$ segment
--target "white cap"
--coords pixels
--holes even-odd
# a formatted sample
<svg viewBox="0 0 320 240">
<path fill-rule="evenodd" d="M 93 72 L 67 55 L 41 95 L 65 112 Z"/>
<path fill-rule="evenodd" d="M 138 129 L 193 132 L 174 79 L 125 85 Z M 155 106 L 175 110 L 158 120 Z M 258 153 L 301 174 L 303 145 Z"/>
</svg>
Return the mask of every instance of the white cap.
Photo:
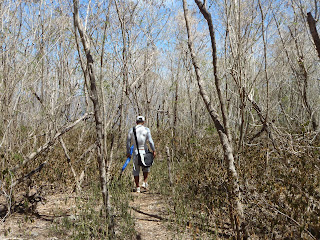
<svg viewBox="0 0 320 240">
<path fill-rule="evenodd" d="M 144 122 L 145 120 L 146 119 L 142 116 L 138 116 L 136 120 L 138 122 Z"/>
</svg>

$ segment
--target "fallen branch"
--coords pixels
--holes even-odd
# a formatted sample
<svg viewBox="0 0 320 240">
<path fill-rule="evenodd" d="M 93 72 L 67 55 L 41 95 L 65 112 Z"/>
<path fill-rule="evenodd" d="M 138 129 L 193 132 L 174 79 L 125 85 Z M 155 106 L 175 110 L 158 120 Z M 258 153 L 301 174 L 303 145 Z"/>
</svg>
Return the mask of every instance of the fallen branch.
<svg viewBox="0 0 320 240">
<path fill-rule="evenodd" d="M 44 161 L 46 162 L 41 163 L 38 167 L 22 177 L 17 180 L 13 183 L 11 184 L 11 188 L 15 187 L 18 184 L 26 179 L 30 178 L 30 177 L 36 173 L 41 171 L 43 167 L 47 164 L 48 161 Z"/>
<path fill-rule="evenodd" d="M 29 162 L 35 159 L 42 153 L 45 151 L 56 142 L 57 139 L 64 134 L 70 130 L 80 122 L 83 120 L 85 120 L 90 117 L 94 113 L 87 113 L 80 118 L 56 134 L 51 140 L 47 142 L 39 148 L 38 147 L 37 151 L 31 153 L 21 164 L 17 164 L 14 168 L 10 170 L 10 172 L 14 173 L 20 168 L 24 166 Z"/>
<path fill-rule="evenodd" d="M 169 221 L 169 219 L 167 218 L 165 218 L 161 216 L 154 214 L 147 213 L 143 211 L 142 211 L 135 207 L 132 207 L 130 208 L 137 212 L 141 214 L 143 214 L 147 216 L 155 218 L 161 221 Z"/>
<path fill-rule="evenodd" d="M 260 120 L 263 125 L 262 129 L 252 138 L 250 139 L 249 143 L 253 141 L 253 139 L 259 136 L 265 131 L 266 131 L 268 136 L 271 141 L 274 148 L 277 152 L 279 155 L 280 153 L 280 151 L 273 136 L 273 134 L 271 130 L 272 124 L 272 122 L 268 122 L 266 118 L 263 116 L 262 111 L 258 105 L 253 99 L 253 97 L 247 94 L 245 90 L 244 93 L 251 104 L 252 104 L 253 108 L 256 112 Z"/>
<path fill-rule="evenodd" d="M 62 137 L 59 139 L 63 149 L 66 157 L 67 159 L 68 164 L 73 174 L 75 181 L 76 188 L 76 192 L 79 193 L 81 192 L 81 187 L 80 187 L 76 172 L 71 163 L 71 158 L 68 152 L 68 149 L 66 147 Z"/>
</svg>

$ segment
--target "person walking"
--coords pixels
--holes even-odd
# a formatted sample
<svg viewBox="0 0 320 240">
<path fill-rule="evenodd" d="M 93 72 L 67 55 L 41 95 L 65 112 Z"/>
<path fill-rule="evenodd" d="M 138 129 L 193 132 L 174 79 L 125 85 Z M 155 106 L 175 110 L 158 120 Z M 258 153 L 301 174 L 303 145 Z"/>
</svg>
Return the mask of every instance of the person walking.
<svg viewBox="0 0 320 240">
<path fill-rule="evenodd" d="M 133 174 L 136 186 L 136 192 L 140 193 L 139 177 L 140 169 L 141 166 L 138 164 L 138 160 L 137 156 L 138 152 L 137 148 L 139 148 L 139 151 L 140 155 L 144 155 L 148 148 L 147 145 L 147 140 L 149 143 L 150 147 L 153 152 L 153 157 L 157 156 L 156 155 L 155 147 L 151 134 L 150 129 L 144 126 L 145 120 L 146 119 L 142 116 L 138 116 L 136 120 L 136 124 L 137 124 L 135 127 L 138 144 L 136 144 L 135 137 L 134 138 L 133 128 L 130 129 L 128 134 L 126 146 L 127 153 L 127 157 L 131 157 L 130 152 L 131 141 L 133 140 L 134 146 L 133 154 L 132 158 L 133 162 Z M 147 178 L 148 180 L 148 175 L 150 171 L 150 167 L 142 167 L 143 175 L 143 181 L 142 188 L 143 188 L 147 189 L 148 187 Z"/>
</svg>

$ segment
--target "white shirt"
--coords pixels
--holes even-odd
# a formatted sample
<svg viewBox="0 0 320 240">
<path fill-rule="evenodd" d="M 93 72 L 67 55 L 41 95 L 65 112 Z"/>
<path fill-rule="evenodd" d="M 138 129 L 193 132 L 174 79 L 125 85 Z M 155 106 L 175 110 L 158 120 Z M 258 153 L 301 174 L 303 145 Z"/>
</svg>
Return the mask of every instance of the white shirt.
<svg viewBox="0 0 320 240">
<path fill-rule="evenodd" d="M 138 144 L 139 150 L 146 150 L 147 148 L 147 140 L 153 152 L 154 150 L 155 152 L 155 148 L 153 140 L 151 136 L 151 134 L 150 129 L 142 125 L 138 125 L 134 128 L 136 128 L 136 133 Z M 126 147 L 127 149 L 127 154 L 131 153 L 130 152 L 131 141 L 133 138 L 134 149 L 135 153 L 138 154 L 137 147 L 133 131 L 133 128 L 131 128 L 128 134 Z"/>
</svg>

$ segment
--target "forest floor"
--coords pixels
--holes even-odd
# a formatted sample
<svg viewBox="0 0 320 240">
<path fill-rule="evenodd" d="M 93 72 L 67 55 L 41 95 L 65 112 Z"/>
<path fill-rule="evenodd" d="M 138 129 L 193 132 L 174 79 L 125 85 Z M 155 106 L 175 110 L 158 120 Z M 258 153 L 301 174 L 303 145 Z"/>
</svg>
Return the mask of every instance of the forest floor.
<svg viewBox="0 0 320 240">
<path fill-rule="evenodd" d="M 71 218 L 75 216 L 71 215 L 75 206 L 75 194 L 61 193 L 56 193 L 45 197 L 46 201 L 38 203 L 35 210 L 33 214 L 29 213 L 20 213 L 16 212 L 7 217 L 4 222 L 0 222 L 0 240 L 17 240 L 28 239 L 41 240 L 46 239 L 50 240 L 61 239 L 56 236 L 54 226 L 56 225 L 56 221 L 60 221 L 62 218 L 67 217 Z"/>
<path fill-rule="evenodd" d="M 74 214 L 76 205 L 75 201 L 76 197 L 75 193 L 57 192 L 46 195 L 44 203 L 39 201 L 33 214 L 29 213 L 20 213 L 16 212 L 7 217 L 4 222 L 0 222 L 0 239 L 5 240 L 32 239 L 37 240 L 48 239 L 52 240 L 61 239 L 56 228 L 55 229 L 56 223 L 66 217 L 71 220 L 77 218 Z M 168 229 L 170 224 L 168 209 L 168 201 L 160 194 L 150 192 L 142 189 L 141 193 L 132 192 L 133 199 L 130 203 L 130 210 L 135 222 L 136 240 L 148 240 L 187 239 L 195 239 L 189 235 L 189 229 L 187 228 L 181 233 L 179 235 Z M 66 233 L 70 238 L 73 237 L 67 233 Z"/>
</svg>

